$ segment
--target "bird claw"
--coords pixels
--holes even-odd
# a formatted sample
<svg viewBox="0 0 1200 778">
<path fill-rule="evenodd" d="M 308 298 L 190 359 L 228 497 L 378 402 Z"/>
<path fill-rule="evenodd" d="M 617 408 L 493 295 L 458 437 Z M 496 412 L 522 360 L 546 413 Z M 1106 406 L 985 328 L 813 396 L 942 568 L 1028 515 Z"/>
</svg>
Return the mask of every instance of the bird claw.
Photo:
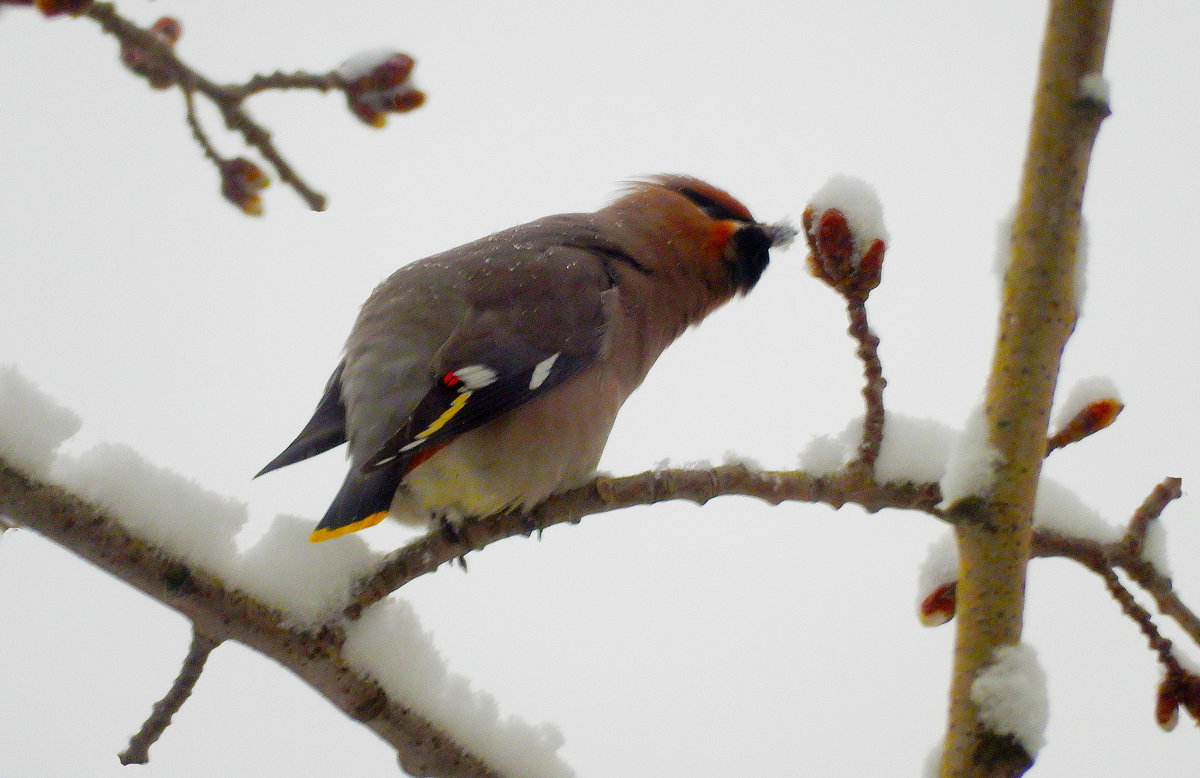
<svg viewBox="0 0 1200 778">
<path fill-rule="evenodd" d="M 472 549 L 461 527 L 453 522 L 446 515 L 439 515 L 435 517 L 439 532 L 445 541 L 449 544 L 466 548 L 463 554 L 452 560 L 452 564 L 457 563 L 465 573 L 468 569 L 466 554 Z"/>
<path fill-rule="evenodd" d="M 444 515 L 437 515 L 434 519 L 437 525 L 438 531 L 446 542 L 456 545 L 462 545 L 463 541 L 462 534 L 457 526 Z"/>
<path fill-rule="evenodd" d="M 538 533 L 539 541 L 544 528 L 540 527 L 533 517 L 528 513 L 522 512 L 519 517 L 523 532 L 527 536 L 532 536 L 534 532 Z"/>
</svg>

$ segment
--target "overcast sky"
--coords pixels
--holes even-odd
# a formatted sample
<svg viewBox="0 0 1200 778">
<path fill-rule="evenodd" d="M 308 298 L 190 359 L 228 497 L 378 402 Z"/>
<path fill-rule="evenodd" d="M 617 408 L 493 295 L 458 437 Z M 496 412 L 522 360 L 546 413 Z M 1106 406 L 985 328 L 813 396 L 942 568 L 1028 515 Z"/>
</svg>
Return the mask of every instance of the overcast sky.
<svg viewBox="0 0 1200 778">
<path fill-rule="evenodd" d="M 216 174 L 189 137 L 178 92 L 154 92 L 118 65 L 115 43 L 88 20 L 44 20 L 26 9 L 0 9 L 0 355 L 85 420 L 67 451 L 118 441 L 214 490 L 247 502 L 258 533 L 280 512 L 319 519 L 345 471 L 338 452 L 253 482 L 249 480 L 307 421 L 361 301 L 394 267 L 527 219 L 602 206 L 625 178 L 660 172 L 689 172 L 730 190 L 764 220 L 798 216 L 807 196 L 835 172 L 864 177 L 878 188 L 891 237 L 883 284 L 870 299 L 893 410 L 959 426 L 982 391 L 996 323 L 996 227 L 1014 203 L 1045 4 L 626 0 L 587 4 L 544 1 L 290 3 L 285 17 L 271 4 L 123 0 L 119 10 L 146 24 L 167 13 L 183 21 L 182 56 L 214 79 L 231 82 L 278 69 L 327 70 L 358 50 L 390 45 L 414 55 L 428 105 L 376 132 L 359 123 L 337 95 L 267 94 L 248 103 L 303 175 L 331 201 L 318 215 L 278 182 L 266 191 L 266 217 L 250 220 L 220 199 Z M 610 514 L 495 546 L 404 590 L 454 670 L 496 695 L 504 712 L 562 728 L 564 758 L 583 777 L 914 775 L 943 730 L 953 626 L 923 630 L 913 616 L 917 566 L 942 527 L 925 515 L 760 504 L 727 497 L 704 507 L 669 505 Z M 0 776 L 395 775 L 390 750 L 276 667 L 231 643 L 216 650 L 196 691 L 143 768 L 120 768 L 115 757 L 175 675 L 190 638 L 185 620 L 25 532 L 0 539 Z M 1165 475 L 1200 484 L 1196 296 L 1199 249 L 1187 232 L 1200 210 L 1200 5 L 1184 0 L 1118 4 L 1106 68 L 1115 111 L 1101 131 L 1086 199 L 1091 244 L 1086 312 L 1064 358 L 1063 387 L 1097 373 L 1112 377 L 1128 407 L 1115 429 L 1052 456 L 1045 470 L 1114 522 L 1122 522 Z M 787 468 L 813 436 L 837 433 L 859 409 L 859 374 L 838 298 L 805 275 L 801 248 L 778 254 L 759 287 L 673 346 L 623 411 L 601 466 L 616 474 L 737 454 Z M 1051 721 L 1036 775 L 1195 775 L 1200 735 L 1186 720 L 1167 736 L 1152 721 L 1158 670 L 1143 640 L 1090 575 L 1061 561 L 1033 564 L 1026 632 L 1050 677 Z M 1200 608 L 1196 498 L 1185 495 L 1165 513 L 1177 588 Z M 241 148 L 206 109 L 216 144 L 231 157 Z M 396 541 L 383 526 L 367 533 L 378 545 Z"/>
</svg>

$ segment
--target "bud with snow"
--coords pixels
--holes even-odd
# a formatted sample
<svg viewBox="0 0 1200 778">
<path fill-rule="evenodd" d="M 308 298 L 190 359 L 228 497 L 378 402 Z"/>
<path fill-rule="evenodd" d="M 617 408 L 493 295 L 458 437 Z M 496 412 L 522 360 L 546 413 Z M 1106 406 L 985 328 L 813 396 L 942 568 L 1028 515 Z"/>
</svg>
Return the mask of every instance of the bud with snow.
<svg viewBox="0 0 1200 778">
<path fill-rule="evenodd" d="M 1048 441 L 1048 452 L 1083 439 L 1111 425 L 1124 408 L 1112 379 L 1102 376 L 1096 376 L 1078 382 L 1065 397 L 1055 415 L 1055 426 L 1059 429 Z"/>
<path fill-rule="evenodd" d="M 931 627 L 943 625 L 953 618 L 956 611 L 957 577 L 959 565 L 959 557 L 956 539 L 953 532 L 945 532 L 929 546 L 926 557 L 921 566 L 917 592 L 917 607 L 919 620 L 923 626 Z"/>
<path fill-rule="evenodd" d="M 425 102 L 425 94 L 414 86 L 410 77 L 416 61 L 408 55 L 390 50 L 375 50 L 361 53 L 345 61 L 335 72 L 344 80 L 348 104 L 352 112 L 366 123 L 376 127 L 383 127 L 386 122 L 386 114 L 391 112 L 402 113 L 413 110 Z"/>
<path fill-rule="evenodd" d="M 870 185 L 860 180 L 844 176 L 834 176 L 812 197 L 802 216 L 803 229 L 810 248 L 809 262 L 811 273 L 847 297 L 865 299 L 880 282 L 887 237 L 882 218 L 882 207 Z"/>
</svg>

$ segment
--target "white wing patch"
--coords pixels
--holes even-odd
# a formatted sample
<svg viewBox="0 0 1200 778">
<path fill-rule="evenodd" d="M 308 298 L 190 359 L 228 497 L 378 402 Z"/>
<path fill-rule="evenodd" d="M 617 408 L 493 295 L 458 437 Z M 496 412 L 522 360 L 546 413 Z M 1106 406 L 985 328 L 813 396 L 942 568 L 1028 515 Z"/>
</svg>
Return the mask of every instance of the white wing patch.
<svg viewBox="0 0 1200 778">
<path fill-rule="evenodd" d="M 497 372 L 486 365 L 478 364 L 469 365 L 454 371 L 453 375 L 462 381 L 466 389 L 473 391 L 484 387 L 495 382 L 498 378 Z"/>
<path fill-rule="evenodd" d="M 560 356 L 561 352 L 557 352 L 541 362 L 534 367 L 528 389 L 533 391 L 539 388 L 545 381 L 548 377 L 556 360 Z"/>
</svg>

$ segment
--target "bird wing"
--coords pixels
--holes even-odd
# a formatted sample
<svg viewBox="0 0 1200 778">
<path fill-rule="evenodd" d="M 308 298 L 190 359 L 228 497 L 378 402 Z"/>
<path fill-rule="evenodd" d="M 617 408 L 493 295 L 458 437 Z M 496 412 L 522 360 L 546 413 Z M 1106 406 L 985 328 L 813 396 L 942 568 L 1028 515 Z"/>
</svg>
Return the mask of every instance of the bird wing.
<svg viewBox="0 0 1200 778">
<path fill-rule="evenodd" d="M 540 254 L 535 262 L 525 264 L 518 275 L 501 276 L 474 299 L 471 309 L 434 356 L 429 377 L 429 387 L 400 429 L 362 467 L 364 472 L 395 465 L 404 474 L 455 437 L 488 422 L 553 389 L 607 356 L 610 324 L 617 311 L 619 293 L 600 262 L 584 249 L 556 245 Z"/>
</svg>

